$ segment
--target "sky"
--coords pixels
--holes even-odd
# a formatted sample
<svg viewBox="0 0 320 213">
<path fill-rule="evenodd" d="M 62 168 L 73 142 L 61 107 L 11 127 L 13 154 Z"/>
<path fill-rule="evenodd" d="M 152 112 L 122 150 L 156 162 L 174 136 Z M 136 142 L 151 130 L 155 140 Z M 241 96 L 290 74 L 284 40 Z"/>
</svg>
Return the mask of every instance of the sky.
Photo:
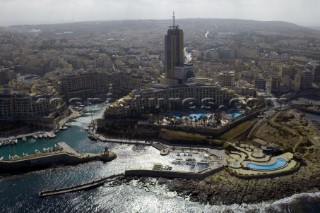
<svg viewBox="0 0 320 213">
<path fill-rule="evenodd" d="M 0 0 L 0 26 L 27 24 L 34 24 L 57 23 L 87 21 L 139 19 L 170 19 L 172 16 L 172 11 L 175 11 L 176 19 L 183 18 L 219 18 L 244 19 L 268 21 L 285 21 L 307 26 L 320 26 L 320 0 Z"/>
</svg>

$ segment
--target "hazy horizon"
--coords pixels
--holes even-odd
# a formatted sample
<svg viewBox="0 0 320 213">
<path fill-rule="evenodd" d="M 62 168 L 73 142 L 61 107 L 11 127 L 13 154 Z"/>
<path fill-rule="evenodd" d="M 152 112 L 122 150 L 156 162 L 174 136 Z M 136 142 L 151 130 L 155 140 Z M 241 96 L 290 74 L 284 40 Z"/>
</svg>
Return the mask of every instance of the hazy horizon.
<svg viewBox="0 0 320 213">
<path fill-rule="evenodd" d="M 167 0 L 161 0 L 159 1 L 151 0 L 71 0 L 67 1 L 59 0 L 0 0 L 0 6 L 2 10 L 0 14 L 0 26 L 20 25 L 29 24 L 47 24 L 92 21 L 131 20 L 137 20 L 141 19 L 146 20 L 163 20 L 170 19 L 172 15 L 172 11 L 175 11 L 177 19 L 196 18 L 240 19 L 263 21 L 282 21 L 289 22 L 304 26 L 319 26 L 320 14 L 317 12 L 320 7 L 320 1 L 314 0 L 216 0 L 177 0 L 173 1 Z"/>
</svg>

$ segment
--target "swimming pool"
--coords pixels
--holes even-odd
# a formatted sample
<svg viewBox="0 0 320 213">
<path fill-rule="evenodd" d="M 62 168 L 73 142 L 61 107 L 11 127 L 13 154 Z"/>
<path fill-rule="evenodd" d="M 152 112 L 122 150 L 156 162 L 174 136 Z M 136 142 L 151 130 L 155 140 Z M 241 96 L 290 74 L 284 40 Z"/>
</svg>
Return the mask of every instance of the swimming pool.
<svg viewBox="0 0 320 213">
<path fill-rule="evenodd" d="M 229 115 L 233 118 L 237 118 L 241 116 L 242 114 L 238 112 L 232 112 L 234 113 L 229 113 Z"/>
<path fill-rule="evenodd" d="M 178 112 L 174 112 L 173 114 L 174 116 L 183 118 L 186 117 L 190 120 L 195 121 L 195 120 L 200 118 L 202 116 L 208 115 L 208 113 L 202 112 L 198 112 L 192 113 L 188 115 L 183 116 L 182 113 Z"/>
<path fill-rule="evenodd" d="M 245 166 L 253 170 L 275 170 L 279 169 L 283 167 L 287 164 L 287 162 L 286 160 L 282 158 L 278 158 L 274 163 L 268 164 L 262 164 L 250 163 L 246 163 Z"/>
</svg>

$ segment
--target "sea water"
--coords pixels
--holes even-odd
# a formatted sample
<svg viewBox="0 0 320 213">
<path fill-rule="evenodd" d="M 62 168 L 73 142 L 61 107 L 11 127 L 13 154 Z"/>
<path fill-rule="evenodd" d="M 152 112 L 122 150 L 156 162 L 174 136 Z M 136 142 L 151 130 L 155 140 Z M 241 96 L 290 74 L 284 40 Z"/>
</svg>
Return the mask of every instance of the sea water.
<svg viewBox="0 0 320 213">
<path fill-rule="evenodd" d="M 165 186 L 156 184 L 151 186 L 136 181 L 132 181 L 128 184 L 124 184 L 116 186 L 110 186 L 106 184 L 95 189 L 66 194 L 44 198 L 38 198 L 39 191 L 64 187 L 89 182 L 96 179 L 122 173 L 124 170 L 133 166 L 138 168 L 150 165 L 159 158 L 161 158 L 158 151 L 151 147 L 142 147 L 138 149 L 131 145 L 124 145 L 94 142 L 87 138 L 87 134 L 84 129 L 92 120 L 91 116 L 78 118 L 69 129 L 59 132 L 56 138 L 52 139 L 38 139 L 32 143 L 31 139 L 26 142 L 18 143 L 13 151 L 17 153 L 26 152 L 31 152 L 36 148 L 47 147 L 62 140 L 78 152 L 100 152 L 107 146 L 118 155 L 117 159 L 107 163 L 97 162 L 93 162 L 72 166 L 59 167 L 17 175 L 0 177 L 0 212 L 117 212 L 141 212 L 145 213 L 166 212 L 275 212 L 318 212 L 320 208 L 320 193 L 306 193 L 294 195 L 290 197 L 275 201 L 264 202 L 255 204 L 211 205 L 192 202 L 187 198 L 181 197 L 176 193 L 168 190 Z M 12 152 L 11 148 L 0 148 L 1 154 L 9 154 L 5 152 Z M 102 115 L 103 110 L 98 110 L 92 118 L 96 118 Z"/>
</svg>

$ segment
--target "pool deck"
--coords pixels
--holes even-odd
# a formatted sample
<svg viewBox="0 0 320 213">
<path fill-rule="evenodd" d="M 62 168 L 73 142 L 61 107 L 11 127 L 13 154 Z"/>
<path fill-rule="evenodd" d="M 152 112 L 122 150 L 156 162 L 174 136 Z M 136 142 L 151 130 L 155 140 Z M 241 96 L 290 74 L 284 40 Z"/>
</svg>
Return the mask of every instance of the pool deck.
<svg viewBox="0 0 320 213">
<path fill-rule="evenodd" d="M 240 177 L 261 177 L 265 176 L 285 174 L 295 170 L 299 167 L 299 163 L 293 159 L 293 154 L 288 152 L 277 156 L 271 156 L 263 154 L 261 149 L 258 148 L 251 145 L 241 145 L 241 147 L 236 146 L 237 151 L 233 151 L 229 154 L 229 158 L 227 159 L 228 165 L 228 169 L 230 173 Z M 247 163 L 255 163 L 261 165 L 267 165 L 275 163 L 279 158 L 283 158 L 287 161 L 286 165 L 285 165 L 280 168 L 273 169 L 267 170 L 257 170 L 251 169 L 246 166 Z M 255 157 L 252 155 L 254 152 L 257 153 L 258 157 Z"/>
</svg>

